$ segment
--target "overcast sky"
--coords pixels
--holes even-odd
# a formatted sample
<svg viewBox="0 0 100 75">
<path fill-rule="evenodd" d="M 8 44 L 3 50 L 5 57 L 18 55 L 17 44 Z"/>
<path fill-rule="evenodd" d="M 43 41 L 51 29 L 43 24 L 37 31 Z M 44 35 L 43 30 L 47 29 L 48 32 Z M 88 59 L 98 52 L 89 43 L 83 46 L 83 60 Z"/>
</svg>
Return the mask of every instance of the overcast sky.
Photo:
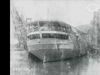
<svg viewBox="0 0 100 75">
<path fill-rule="evenodd" d="M 16 8 L 17 8 L 19 12 L 23 14 L 26 18 L 32 18 L 33 22 L 35 20 L 56 20 L 65 21 L 63 22 L 73 25 L 71 26 L 75 26 L 89 24 L 93 17 L 93 12 L 99 9 L 100 7 L 100 1 L 98 0 L 11 0 L 11 1 Z M 13 27 L 12 25 L 11 30 Z"/>
</svg>

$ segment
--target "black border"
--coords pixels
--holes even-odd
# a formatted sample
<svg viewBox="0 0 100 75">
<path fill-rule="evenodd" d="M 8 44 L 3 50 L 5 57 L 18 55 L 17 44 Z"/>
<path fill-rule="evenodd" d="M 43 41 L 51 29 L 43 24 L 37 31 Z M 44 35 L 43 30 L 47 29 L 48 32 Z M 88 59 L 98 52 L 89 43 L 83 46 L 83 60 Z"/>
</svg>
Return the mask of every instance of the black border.
<svg viewBox="0 0 100 75">
<path fill-rule="evenodd" d="M 1 14 L 1 18 L 0 16 L 1 20 L 1 26 L 0 24 L 1 28 L 0 26 L 1 30 L 0 28 L 1 32 L 1 45 L 2 49 L 1 47 L 1 53 L 0 51 L 1 55 L 0 53 L 1 57 L 1 73 L 2 71 L 1 75 L 3 74 L 4 75 L 9 75 L 10 73 L 10 0 L 2 0 L 1 3 L 1 12 L 0 10 Z"/>
</svg>

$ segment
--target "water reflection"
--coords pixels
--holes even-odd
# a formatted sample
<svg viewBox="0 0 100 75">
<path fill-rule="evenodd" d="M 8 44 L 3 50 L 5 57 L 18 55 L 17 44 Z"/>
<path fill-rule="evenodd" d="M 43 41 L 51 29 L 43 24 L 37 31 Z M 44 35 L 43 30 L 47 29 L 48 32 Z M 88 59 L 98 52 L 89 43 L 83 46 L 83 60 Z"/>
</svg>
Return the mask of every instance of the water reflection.
<svg viewBox="0 0 100 75">
<path fill-rule="evenodd" d="M 36 59 L 29 57 L 30 70 L 34 72 L 35 75 L 80 75 L 83 73 L 81 72 L 86 72 L 89 62 L 89 60 L 88 56 L 83 56 L 78 58 L 66 60 L 65 61 L 61 61 L 53 62 L 43 63 L 40 61 L 35 61 L 33 60 L 37 60 Z"/>
<path fill-rule="evenodd" d="M 65 60 L 66 61 L 60 61 L 54 62 L 42 63 L 41 60 L 38 59 L 32 55 L 29 54 L 28 56 L 28 52 L 20 50 L 11 50 L 11 63 L 10 61 L 11 67 L 11 75 L 100 75 L 100 71 L 99 73 L 100 67 L 100 52 L 96 52 L 90 53 L 88 55 L 77 58 Z"/>
</svg>

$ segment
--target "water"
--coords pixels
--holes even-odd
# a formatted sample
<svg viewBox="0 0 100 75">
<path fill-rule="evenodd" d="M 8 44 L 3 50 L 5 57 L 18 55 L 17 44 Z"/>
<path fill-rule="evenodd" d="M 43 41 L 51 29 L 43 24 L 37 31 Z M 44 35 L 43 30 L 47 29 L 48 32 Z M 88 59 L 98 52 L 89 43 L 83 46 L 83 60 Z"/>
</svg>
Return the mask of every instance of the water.
<svg viewBox="0 0 100 75">
<path fill-rule="evenodd" d="M 11 59 L 10 66 L 11 75 L 100 75 L 100 71 L 99 73 L 100 67 L 100 56 L 99 56 L 100 54 L 95 54 L 97 53 L 91 54 L 77 58 L 65 60 L 63 61 L 52 62 L 44 63 L 40 61 L 31 55 L 28 54 L 28 52 L 21 49 L 16 49 L 12 48 L 10 52 L 11 52 L 11 57 L 10 55 Z"/>
</svg>

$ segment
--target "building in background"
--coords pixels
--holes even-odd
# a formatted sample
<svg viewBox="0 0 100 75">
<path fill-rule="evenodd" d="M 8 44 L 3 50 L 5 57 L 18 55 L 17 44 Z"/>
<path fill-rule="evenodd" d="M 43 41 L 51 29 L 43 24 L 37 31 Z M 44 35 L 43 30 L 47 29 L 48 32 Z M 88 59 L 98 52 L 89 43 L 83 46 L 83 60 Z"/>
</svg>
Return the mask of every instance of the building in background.
<svg viewBox="0 0 100 75">
<path fill-rule="evenodd" d="M 91 33 L 90 33 L 92 37 L 92 43 L 95 44 L 93 45 L 97 47 L 100 46 L 100 8 L 98 11 L 94 12 L 94 16 L 92 22 L 92 26 Z"/>
</svg>

